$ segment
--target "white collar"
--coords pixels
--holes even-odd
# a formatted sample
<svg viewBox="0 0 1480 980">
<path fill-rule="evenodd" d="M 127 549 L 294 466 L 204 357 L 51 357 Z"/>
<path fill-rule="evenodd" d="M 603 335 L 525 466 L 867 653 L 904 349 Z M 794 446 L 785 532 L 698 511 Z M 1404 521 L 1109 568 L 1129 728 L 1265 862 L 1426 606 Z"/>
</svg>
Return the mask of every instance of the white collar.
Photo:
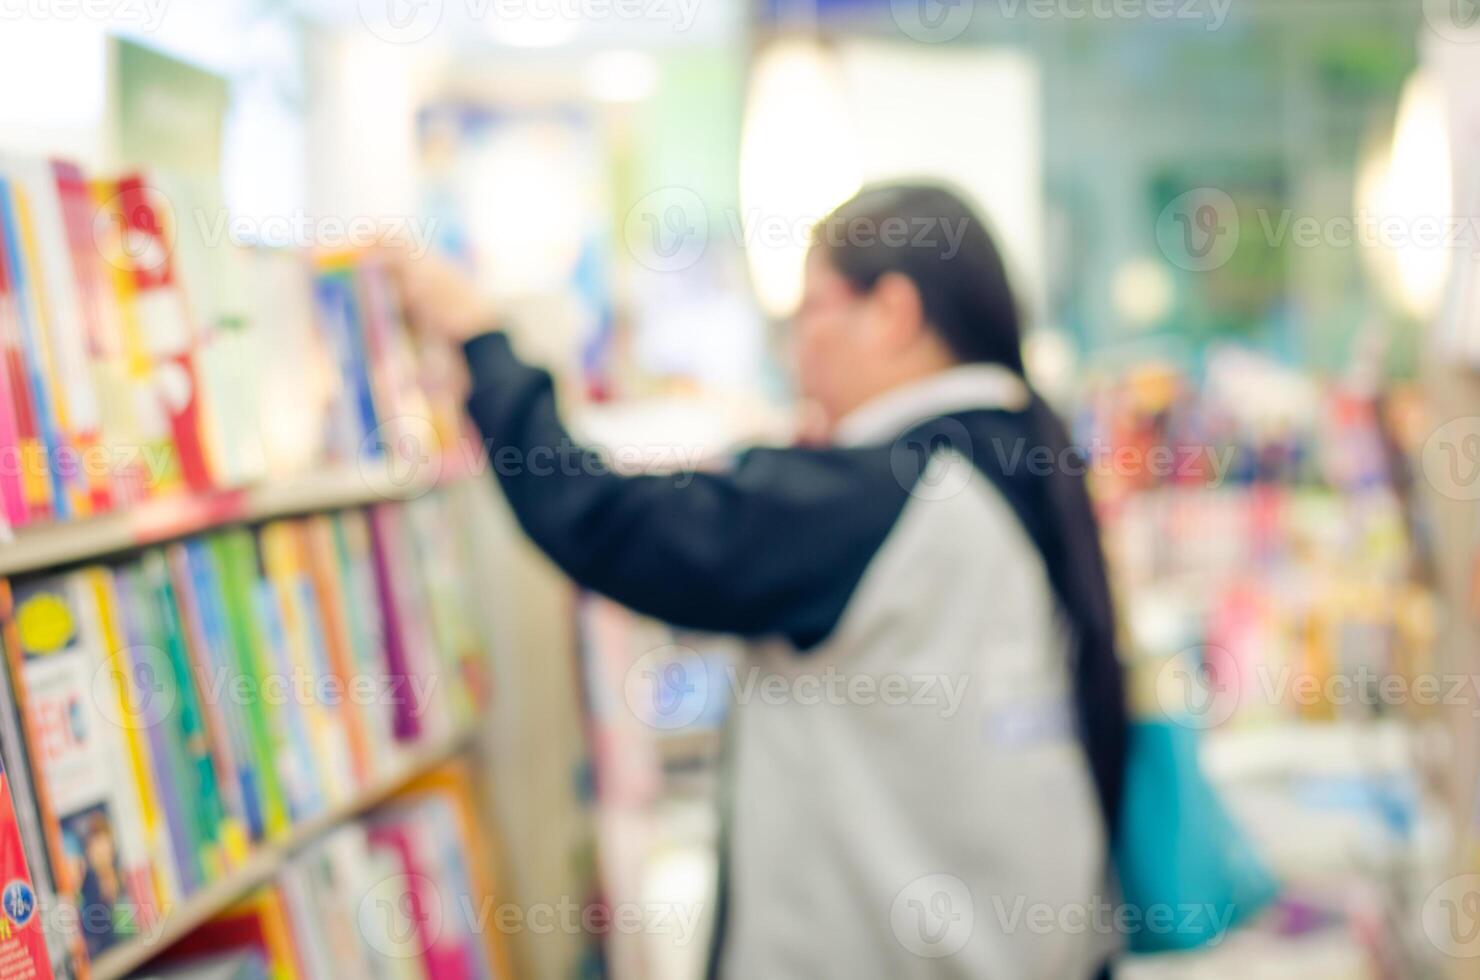
<svg viewBox="0 0 1480 980">
<path fill-rule="evenodd" d="M 834 433 L 834 443 L 843 446 L 854 446 L 891 439 L 916 423 L 938 416 L 971 409 L 996 408 L 1020 412 L 1029 402 L 1029 389 L 1018 375 L 1001 364 L 975 363 L 956 366 L 884 392 L 850 412 L 839 421 Z"/>
</svg>

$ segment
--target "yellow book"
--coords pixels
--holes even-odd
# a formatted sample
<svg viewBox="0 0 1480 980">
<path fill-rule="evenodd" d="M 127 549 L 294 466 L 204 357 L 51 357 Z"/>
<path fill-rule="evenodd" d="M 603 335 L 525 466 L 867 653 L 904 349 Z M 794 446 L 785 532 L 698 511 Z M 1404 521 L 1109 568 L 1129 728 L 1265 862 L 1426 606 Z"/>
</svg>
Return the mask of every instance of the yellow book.
<svg viewBox="0 0 1480 980">
<path fill-rule="evenodd" d="M 99 393 L 104 402 L 104 417 L 115 411 L 121 416 L 113 426 L 116 445 L 140 448 L 143 456 L 134 477 L 142 496 L 180 488 L 183 479 L 166 416 L 152 385 L 153 363 L 138 310 L 134 266 L 135 257 L 130 254 L 117 184 L 107 181 L 92 181 L 89 188 L 99 212 L 94 233 L 115 299 L 116 335 L 119 345 L 115 362 L 100 375 Z"/>
<path fill-rule="evenodd" d="M 277 521 L 264 526 L 260 536 L 263 570 L 278 601 L 289 676 L 281 679 L 283 687 L 304 719 L 313 757 L 318 761 L 319 789 L 329 801 L 345 801 L 357 790 L 349 733 L 341 714 L 349 698 L 329 667 L 320 623 L 313 607 L 313 593 L 300 537 L 290 521 Z"/>
<path fill-rule="evenodd" d="M 36 360 L 50 402 L 57 443 L 52 452 L 59 454 L 76 450 L 73 421 L 68 406 L 70 386 L 64 383 L 54 349 L 56 324 L 42 269 L 36 224 L 29 195 L 17 192 L 14 200 L 21 248 L 24 256 L 24 267 L 30 272 L 29 283 L 37 339 Z M 48 461 L 51 467 L 59 470 L 65 499 L 65 513 L 72 518 L 91 514 L 91 499 L 85 471 L 76 465 L 77 460 L 67 460 L 68 469 L 63 467 L 64 460 L 59 455 Z"/>
<path fill-rule="evenodd" d="M 131 645 L 119 619 L 118 600 L 111 574 L 104 567 L 92 567 L 81 573 L 92 592 L 99 626 L 105 640 L 100 678 L 105 676 L 113 682 L 106 685 L 100 680 L 96 688 L 99 697 L 109 699 L 103 706 L 105 713 L 111 709 L 113 717 L 119 718 L 124 751 L 138 809 L 144 846 L 149 858 L 157 910 L 165 910 L 182 898 L 182 890 L 174 868 L 168 828 L 156 794 L 156 780 L 145 732 L 145 716 L 131 698 L 127 672 L 131 668 L 122 653 Z"/>
</svg>

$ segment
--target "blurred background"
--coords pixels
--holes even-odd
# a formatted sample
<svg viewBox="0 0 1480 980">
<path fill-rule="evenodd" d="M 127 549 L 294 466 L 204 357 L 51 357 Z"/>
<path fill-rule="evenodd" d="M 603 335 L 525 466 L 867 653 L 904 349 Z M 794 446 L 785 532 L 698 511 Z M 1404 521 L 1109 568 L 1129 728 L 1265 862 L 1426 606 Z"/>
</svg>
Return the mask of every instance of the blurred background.
<svg viewBox="0 0 1480 980">
<path fill-rule="evenodd" d="M 498 296 L 524 349 L 555 369 L 583 436 L 659 463 L 790 436 L 787 330 L 811 223 L 871 179 L 929 174 L 965 188 L 999 234 L 1028 320 L 1028 370 L 1070 422 L 1089 459 L 1140 709 L 1190 718 L 1208 771 L 1284 886 L 1275 909 L 1208 951 L 1129 961 L 1122 977 L 1472 977 L 1480 925 L 1476 529 L 1480 481 L 1480 210 L 1480 6 L 1466 0 L 119 0 L 84 9 L 36 0 L 0 7 L 0 150 L 71 158 L 98 172 L 138 167 L 192 179 L 192 207 L 173 196 L 177 220 L 241 246 L 342 247 L 384 234 L 456 256 Z M 517 654 L 500 654 L 487 744 L 504 886 L 517 902 L 709 909 L 729 648 L 678 634 L 569 588 L 510 536 L 521 563 L 498 588 Z M 705 932 L 588 927 L 512 935 L 518 976 L 684 978 L 702 975 Z M 207 333 L 236 317 L 240 300 L 207 269 L 186 284 Z M 709 681 L 648 697 L 671 663 Z"/>
</svg>

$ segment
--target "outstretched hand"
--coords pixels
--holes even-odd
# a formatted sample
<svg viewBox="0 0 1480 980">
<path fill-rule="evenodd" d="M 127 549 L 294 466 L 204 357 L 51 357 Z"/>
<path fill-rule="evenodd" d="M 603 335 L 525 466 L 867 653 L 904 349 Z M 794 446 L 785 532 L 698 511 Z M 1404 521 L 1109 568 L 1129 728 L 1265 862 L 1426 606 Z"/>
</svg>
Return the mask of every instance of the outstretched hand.
<svg viewBox="0 0 1480 980">
<path fill-rule="evenodd" d="M 394 249 L 387 254 L 387 259 L 397 278 L 406 315 L 413 330 L 426 337 L 460 343 L 497 327 L 496 311 L 493 304 L 465 272 L 443 257 L 429 253 L 417 256 Z"/>
</svg>

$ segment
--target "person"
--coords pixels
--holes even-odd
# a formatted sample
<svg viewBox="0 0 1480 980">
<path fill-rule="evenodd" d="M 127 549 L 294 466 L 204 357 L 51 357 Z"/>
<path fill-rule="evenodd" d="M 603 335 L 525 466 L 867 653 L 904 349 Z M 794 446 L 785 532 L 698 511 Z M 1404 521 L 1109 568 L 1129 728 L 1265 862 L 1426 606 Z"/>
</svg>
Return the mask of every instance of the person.
<svg viewBox="0 0 1480 980">
<path fill-rule="evenodd" d="M 1108 585 L 1083 469 L 1062 424 L 1025 379 L 1018 314 L 1003 262 L 986 228 L 955 191 L 928 183 L 867 187 L 816 226 L 793 336 L 800 396 L 821 408 L 826 444 L 747 450 L 724 472 L 621 476 L 600 465 L 494 468 L 522 528 L 576 583 L 680 628 L 736 634 L 752 642 L 729 725 L 730 786 L 713 973 L 728 978 L 982 977 L 1063 980 L 1100 975 L 1115 944 L 1092 925 L 1111 884 L 1110 854 L 1123 778 L 1128 724 Z M 520 362 L 476 289 L 445 263 L 408 262 L 402 296 L 417 329 L 462 341 L 471 383 L 467 407 L 490 450 L 586 459 L 561 423 L 549 374 Z"/>
</svg>

